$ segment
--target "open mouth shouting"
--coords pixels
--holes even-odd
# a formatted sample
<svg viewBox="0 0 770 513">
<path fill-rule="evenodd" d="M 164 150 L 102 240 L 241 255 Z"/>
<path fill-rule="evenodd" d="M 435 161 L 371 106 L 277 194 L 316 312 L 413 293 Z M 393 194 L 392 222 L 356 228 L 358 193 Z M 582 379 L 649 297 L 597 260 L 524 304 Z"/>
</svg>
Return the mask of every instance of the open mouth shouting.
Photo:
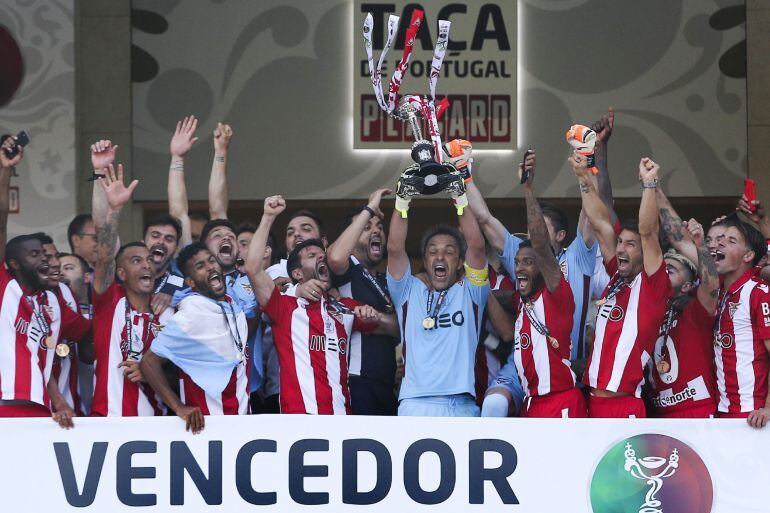
<svg viewBox="0 0 770 513">
<path fill-rule="evenodd" d="M 225 240 L 220 244 L 218 252 L 220 257 L 230 258 L 234 258 L 234 246 L 229 240 Z"/>
<path fill-rule="evenodd" d="M 375 236 L 371 237 L 369 244 L 369 254 L 372 259 L 382 259 L 382 241 L 380 237 L 375 235 Z"/>
<path fill-rule="evenodd" d="M 48 263 L 44 263 L 37 268 L 37 272 L 39 276 L 42 280 L 46 280 L 49 279 L 49 274 L 51 270 L 51 269 Z"/>
<path fill-rule="evenodd" d="M 224 287 L 224 278 L 221 272 L 213 270 L 209 272 L 207 277 L 207 281 L 212 290 L 219 290 Z"/>
<path fill-rule="evenodd" d="M 167 250 L 165 246 L 161 244 L 155 244 L 150 249 L 150 253 L 153 263 L 158 264 L 163 262 L 167 255 Z"/>
<path fill-rule="evenodd" d="M 320 280 L 325 281 L 329 281 L 329 270 L 327 265 L 325 261 L 321 261 L 316 264 L 316 273 Z"/>
<path fill-rule="evenodd" d="M 618 271 L 630 271 L 631 265 L 630 258 L 625 254 L 617 254 Z"/>
<path fill-rule="evenodd" d="M 447 265 L 443 262 L 435 262 L 432 269 L 434 277 L 438 280 L 443 281 L 448 278 L 448 269 Z"/>
<path fill-rule="evenodd" d="M 724 253 L 718 250 L 711 251 L 711 255 L 717 263 L 722 261 L 726 258 L 725 257 Z"/>
<path fill-rule="evenodd" d="M 525 292 L 529 291 L 530 279 L 528 275 L 524 274 L 516 274 L 516 282 L 518 290 L 520 294 L 524 294 Z"/>
<path fill-rule="evenodd" d="M 149 288 L 152 289 L 154 285 L 154 274 L 148 271 L 140 275 L 139 280 L 140 285 L 145 288 Z"/>
</svg>

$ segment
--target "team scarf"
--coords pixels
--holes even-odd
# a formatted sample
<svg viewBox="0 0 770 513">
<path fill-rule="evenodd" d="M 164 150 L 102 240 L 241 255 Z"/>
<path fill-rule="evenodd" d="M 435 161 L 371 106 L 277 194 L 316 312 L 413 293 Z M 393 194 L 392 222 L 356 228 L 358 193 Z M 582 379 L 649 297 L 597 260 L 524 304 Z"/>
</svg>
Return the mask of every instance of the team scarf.
<svg viewBox="0 0 770 513">
<path fill-rule="evenodd" d="M 202 389 L 208 394 L 215 397 L 221 394 L 230 381 L 233 369 L 243 361 L 248 329 L 244 312 L 238 303 L 213 300 L 188 288 L 176 292 L 172 302 L 177 311 L 154 341 L 151 350 L 158 355 L 171 361 L 187 374 Z"/>
</svg>

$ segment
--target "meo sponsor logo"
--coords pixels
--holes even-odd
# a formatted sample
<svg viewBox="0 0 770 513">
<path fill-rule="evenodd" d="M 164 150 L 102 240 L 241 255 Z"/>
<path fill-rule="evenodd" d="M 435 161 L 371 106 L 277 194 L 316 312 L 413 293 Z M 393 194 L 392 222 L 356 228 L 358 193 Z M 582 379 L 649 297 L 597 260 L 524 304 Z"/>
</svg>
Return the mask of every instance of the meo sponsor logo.
<svg viewBox="0 0 770 513">
<path fill-rule="evenodd" d="M 625 312 L 623 308 L 618 305 L 613 305 L 605 304 L 600 308 L 598 315 L 603 318 L 608 319 L 614 322 L 618 322 L 624 318 Z"/>
<path fill-rule="evenodd" d="M 447 313 L 441 314 L 436 318 L 436 323 L 431 330 L 434 330 L 440 328 L 450 328 L 453 326 L 464 326 L 464 316 L 462 311 L 458 310 L 452 314 Z"/>
</svg>

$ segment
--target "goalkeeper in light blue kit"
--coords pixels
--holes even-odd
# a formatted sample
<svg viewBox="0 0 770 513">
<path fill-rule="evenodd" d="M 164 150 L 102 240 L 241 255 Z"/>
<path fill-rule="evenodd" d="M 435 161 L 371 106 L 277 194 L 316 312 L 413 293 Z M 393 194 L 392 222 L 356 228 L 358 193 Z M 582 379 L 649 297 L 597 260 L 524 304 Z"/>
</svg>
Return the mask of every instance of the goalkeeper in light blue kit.
<svg viewBox="0 0 770 513">
<path fill-rule="evenodd" d="M 398 317 L 403 345 L 405 370 L 400 392 L 398 414 L 409 416 L 479 416 L 480 412 L 475 400 L 474 362 L 483 315 L 490 289 L 485 251 L 485 243 L 477 221 L 470 209 L 463 210 L 461 202 L 456 200 L 460 229 L 449 226 L 437 226 L 425 232 L 421 247 L 424 267 L 429 285 L 413 275 L 405 248 L 408 225 L 406 216 L 409 206 L 409 198 L 397 196 L 388 238 L 387 283 Z"/>
</svg>

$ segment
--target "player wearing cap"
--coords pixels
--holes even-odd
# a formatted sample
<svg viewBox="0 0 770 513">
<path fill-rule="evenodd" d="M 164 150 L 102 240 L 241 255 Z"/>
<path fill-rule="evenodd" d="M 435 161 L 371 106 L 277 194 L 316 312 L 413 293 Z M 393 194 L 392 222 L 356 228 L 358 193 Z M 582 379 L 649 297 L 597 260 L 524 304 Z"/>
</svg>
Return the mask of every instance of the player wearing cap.
<svg viewBox="0 0 770 513">
<path fill-rule="evenodd" d="M 398 333 L 394 315 L 383 314 L 350 298 L 337 298 L 325 292 L 330 278 L 323 241 L 316 239 L 304 240 L 295 246 L 287 260 L 287 270 L 293 281 L 303 283 L 312 279 L 322 282 L 326 286 L 316 301 L 310 302 L 305 299 L 282 294 L 262 266 L 268 233 L 275 219 L 287 207 L 282 196 L 272 196 L 265 200 L 264 211 L 260 224 L 251 242 L 244 266 L 251 281 L 256 298 L 271 321 L 274 339 L 279 358 L 281 387 L 280 401 L 281 413 L 331 414 L 351 414 L 347 377 L 347 352 L 352 334 L 357 331 L 367 334 L 375 331 L 392 335 Z"/>
<path fill-rule="evenodd" d="M 599 197 L 583 156 L 572 155 L 570 162 L 578 178 L 584 209 L 597 235 L 607 271 L 613 277 L 597 303 L 599 307 L 594 343 L 582 381 L 592 388 L 588 404 L 590 417 L 646 417 L 645 406 L 640 397 L 643 380 L 643 371 L 654 350 L 659 328 L 662 323 L 671 287 L 658 238 L 658 214 L 656 196 L 659 165 L 648 158 L 642 158 L 639 165 L 639 176 L 643 189 L 638 222 L 625 222 L 617 236 L 610 220 L 606 206 Z"/>
<path fill-rule="evenodd" d="M 155 273 L 150 253 L 145 244 L 140 242 L 129 243 L 116 250 L 118 218 L 123 207 L 129 200 L 138 183 L 135 179 L 127 188 L 123 182 L 123 169 L 121 164 L 116 172 L 110 164 L 104 176 L 94 185 L 104 190 L 107 207 L 105 218 L 94 214 L 94 220 L 97 228 L 98 256 L 94 280 L 94 353 L 96 361 L 94 394 L 91 416 L 143 416 L 164 414 L 165 407 L 152 389 L 145 382 L 138 364 L 169 316 L 168 311 L 157 317 L 152 311 L 150 303 L 154 286 Z"/>
</svg>

